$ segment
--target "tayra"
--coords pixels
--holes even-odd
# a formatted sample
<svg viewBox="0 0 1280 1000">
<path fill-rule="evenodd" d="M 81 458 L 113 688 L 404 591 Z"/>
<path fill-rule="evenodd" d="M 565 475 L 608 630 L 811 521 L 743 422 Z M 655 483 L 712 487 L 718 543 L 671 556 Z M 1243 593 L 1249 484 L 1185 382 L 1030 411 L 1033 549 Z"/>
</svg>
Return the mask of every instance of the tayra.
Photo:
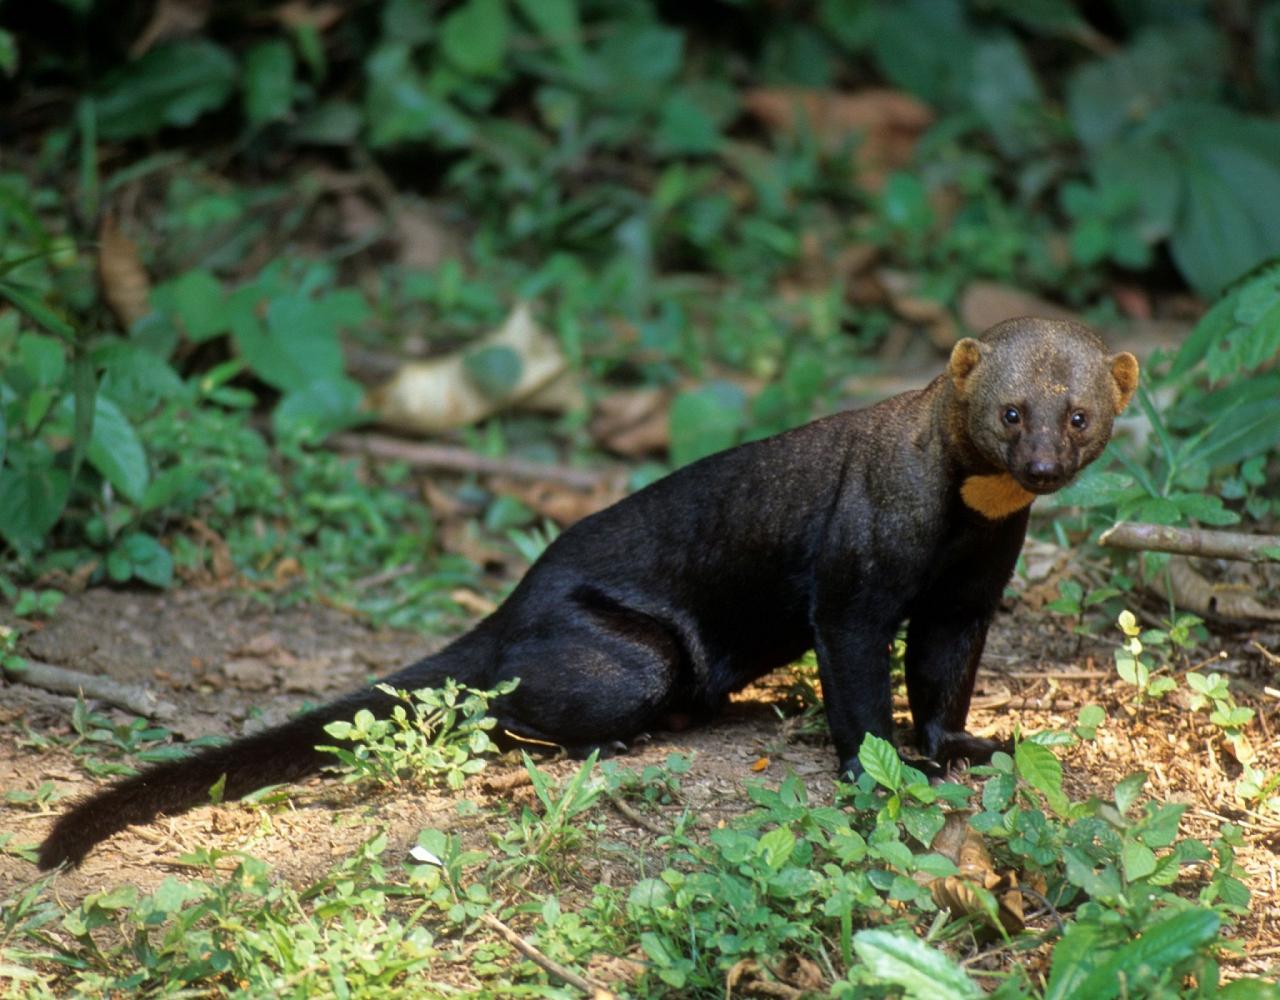
<svg viewBox="0 0 1280 1000">
<path fill-rule="evenodd" d="M 492 704 L 499 730 L 580 751 L 616 744 L 676 717 L 705 717 L 747 683 L 815 648 L 828 720 L 842 773 L 859 771 L 856 754 L 866 733 L 893 738 L 889 646 L 902 622 L 908 620 L 906 678 L 918 749 L 939 770 L 958 759 L 985 760 L 1000 744 L 964 732 L 976 669 L 991 619 L 1021 547 L 1033 498 L 1059 489 L 1101 452 L 1138 382 L 1138 362 L 1128 353 L 1111 354 L 1087 328 L 1074 323 L 1017 318 L 955 345 L 946 371 L 924 388 L 702 459 L 570 527 L 551 544 L 495 613 L 441 651 L 386 678 L 395 688 L 418 689 L 452 678 L 482 689 L 518 677 L 517 689 Z M 301 777 L 333 759 L 314 747 L 332 741 L 322 727 L 364 709 L 387 711 L 390 698 L 370 687 L 266 731 L 149 768 L 82 801 L 60 817 L 39 850 L 40 867 L 79 862 L 94 845 L 121 829 L 206 802 L 210 787 L 224 775 L 227 798 Z"/>
</svg>

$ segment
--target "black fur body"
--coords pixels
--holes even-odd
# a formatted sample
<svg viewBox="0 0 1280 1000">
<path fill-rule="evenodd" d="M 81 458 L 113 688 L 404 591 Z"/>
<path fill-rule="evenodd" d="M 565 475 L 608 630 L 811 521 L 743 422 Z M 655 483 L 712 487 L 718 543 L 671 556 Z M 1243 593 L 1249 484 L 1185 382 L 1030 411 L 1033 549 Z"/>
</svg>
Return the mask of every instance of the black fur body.
<svg viewBox="0 0 1280 1000">
<path fill-rule="evenodd" d="M 437 686 L 449 676 L 478 689 L 519 677 L 517 689 L 491 706 L 499 730 L 565 746 L 579 753 L 659 728 L 672 716 L 704 718 L 718 710 L 728 694 L 815 648 L 829 723 L 841 771 L 858 771 L 857 752 L 865 733 L 893 738 L 889 648 L 902 622 L 908 622 L 907 684 L 918 749 L 940 769 L 957 758 L 985 759 L 999 744 L 967 735 L 963 729 L 985 636 L 1023 542 L 1032 494 L 1057 489 L 1102 449 L 1100 443 L 1062 459 L 1052 482 L 1044 481 L 1045 451 L 1027 452 L 1035 427 L 999 449 L 973 443 L 974 375 L 964 392 L 954 355 L 952 369 L 924 387 L 861 410 L 845 412 L 698 461 L 564 530 L 496 611 L 445 649 L 385 679 L 399 689 Z M 227 799 L 304 775 L 333 760 L 313 747 L 332 741 L 322 726 L 364 708 L 387 711 L 389 697 L 369 687 L 270 730 L 149 769 L 82 801 L 60 818 L 40 851 L 41 867 L 80 861 L 92 846 L 118 830 L 207 801 L 208 788 L 225 774 Z M 1035 479 L 1022 507 L 999 517 L 984 516 L 961 498 L 961 486 L 972 477 L 1003 478 Z M 1070 337 L 1053 377 L 1072 380 L 1079 345 Z M 1102 390 L 1093 371 L 1085 382 L 1095 399 Z M 1060 433 L 1039 435 L 1063 452 Z"/>
</svg>

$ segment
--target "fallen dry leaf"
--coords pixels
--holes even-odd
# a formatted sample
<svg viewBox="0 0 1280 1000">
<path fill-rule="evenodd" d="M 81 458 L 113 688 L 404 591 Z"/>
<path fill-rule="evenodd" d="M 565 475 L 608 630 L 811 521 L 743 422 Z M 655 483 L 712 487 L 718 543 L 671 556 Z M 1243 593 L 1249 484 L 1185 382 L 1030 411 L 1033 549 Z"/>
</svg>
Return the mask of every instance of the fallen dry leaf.
<svg viewBox="0 0 1280 1000">
<path fill-rule="evenodd" d="M 755 761 L 751 766 L 751 770 L 754 772 L 761 772 L 767 769 L 770 765 L 770 759 L 766 756 L 762 756 Z"/>
<path fill-rule="evenodd" d="M 619 485 L 602 479 L 591 491 L 584 491 L 562 483 L 544 481 L 532 483 L 509 479 L 495 478 L 490 481 L 491 488 L 496 492 L 514 497 L 539 515 L 550 519 L 563 527 L 605 508 L 623 497 L 623 491 Z"/>
<path fill-rule="evenodd" d="M 966 288 L 961 297 L 959 305 L 959 317 L 969 331 L 978 332 L 1005 320 L 1021 316 L 1035 316 L 1052 319 L 1079 321 L 1079 316 L 1056 304 L 1015 288 L 994 282 L 974 281 Z"/>
<path fill-rule="evenodd" d="M 400 197 L 394 207 L 393 224 L 399 247 L 398 262 L 407 268 L 434 269 L 447 260 L 459 256 L 463 248 L 459 235 L 441 219 L 439 211 L 424 200 Z"/>
<path fill-rule="evenodd" d="M 273 15 L 278 23 L 289 29 L 310 28 L 322 33 L 338 22 L 347 12 L 341 3 L 320 3 L 312 5 L 304 0 L 291 0 L 274 8 Z"/>
<path fill-rule="evenodd" d="M 860 180 L 868 189 L 879 190 L 890 172 L 910 163 L 918 137 L 935 120 L 931 108 L 904 92 L 881 88 L 872 88 L 846 93 L 799 87 L 755 88 L 744 96 L 744 106 L 767 126 L 778 131 L 795 132 L 803 128 L 811 129 L 825 148 L 832 149 L 853 137 L 862 137 L 853 152 Z"/>
<path fill-rule="evenodd" d="M 619 455 L 632 458 L 664 452 L 669 444 L 669 427 L 668 412 L 674 390 L 656 387 L 618 390 L 598 400 L 589 428 L 592 437 L 602 448 Z"/>
<path fill-rule="evenodd" d="M 369 402 L 383 424 L 415 433 L 429 434 L 473 424 L 503 410 L 519 406 L 549 406 L 547 397 L 537 395 L 569 372 L 568 363 L 556 339 L 535 323 L 527 303 L 516 306 L 504 324 L 484 338 L 457 351 L 438 358 L 404 364 L 390 380 L 369 393 Z M 497 397 L 482 390 L 466 372 L 465 357 L 486 348 L 508 348 L 521 360 L 518 378 L 510 390 Z M 561 412 L 580 404 L 582 397 L 576 378 L 570 376 L 565 385 L 558 387 L 556 403 Z"/>
<path fill-rule="evenodd" d="M 202 30 L 209 16 L 212 0 L 160 0 L 153 9 L 150 20 L 129 49 L 130 58 L 137 59 L 160 42 L 194 36 Z"/>
<path fill-rule="evenodd" d="M 141 261 L 136 243 L 122 232 L 112 213 L 103 216 L 99 231 L 98 273 L 105 300 L 126 332 L 137 320 L 150 313 L 149 297 L 151 288 L 149 277 Z"/>
</svg>

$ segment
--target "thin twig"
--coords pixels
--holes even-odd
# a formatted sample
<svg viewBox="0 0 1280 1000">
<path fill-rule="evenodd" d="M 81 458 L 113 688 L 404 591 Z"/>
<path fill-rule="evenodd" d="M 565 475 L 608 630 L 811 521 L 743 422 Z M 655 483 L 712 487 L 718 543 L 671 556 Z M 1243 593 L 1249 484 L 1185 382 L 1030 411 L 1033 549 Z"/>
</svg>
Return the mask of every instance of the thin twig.
<svg viewBox="0 0 1280 1000">
<path fill-rule="evenodd" d="M 1220 531 L 1205 529 L 1190 529 L 1147 523 L 1121 522 L 1107 530 L 1099 537 L 1099 543 L 1104 546 L 1144 551 L 1159 551 L 1191 556 L 1260 562 L 1274 561 L 1274 557 L 1267 555 L 1265 550 L 1280 548 L 1280 536 Z"/>
<path fill-rule="evenodd" d="M 576 489 L 592 490 L 616 477 L 615 471 L 586 470 L 535 462 L 512 457 L 498 458 L 481 455 L 467 449 L 454 446 L 413 442 L 375 433 L 344 433 L 331 438 L 332 445 L 343 451 L 368 455 L 377 458 L 401 460 L 418 469 L 441 469 L 454 472 L 509 476 L 518 479 L 560 483 Z"/>
<path fill-rule="evenodd" d="M 480 922 L 496 931 L 514 948 L 556 978 L 579 989 L 595 1000 L 614 1000 L 615 994 L 601 985 L 557 963 L 528 942 L 507 925 L 490 913 L 485 913 L 480 916 Z"/>
<path fill-rule="evenodd" d="M 634 809 L 619 796 L 613 793 L 608 793 L 609 800 L 619 813 L 636 824 L 657 836 L 667 836 L 670 832 Z"/>
<path fill-rule="evenodd" d="M 69 695 L 82 695 L 118 706 L 143 717 L 169 723 L 178 717 L 178 709 L 174 704 L 161 700 L 153 693 L 143 688 L 118 682 L 109 678 L 91 675 L 25 658 L 21 667 L 5 666 L 2 673 L 12 683 L 21 683 L 52 692 Z"/>
</svg>

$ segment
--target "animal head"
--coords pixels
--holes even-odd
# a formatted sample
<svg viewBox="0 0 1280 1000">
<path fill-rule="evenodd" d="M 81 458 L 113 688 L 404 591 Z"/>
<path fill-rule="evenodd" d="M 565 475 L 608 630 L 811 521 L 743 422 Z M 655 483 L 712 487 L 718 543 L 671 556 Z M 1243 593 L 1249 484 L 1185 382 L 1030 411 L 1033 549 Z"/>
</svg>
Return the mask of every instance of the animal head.
<svg viewBox="0 0 1280 1000">
<path fill-rule="evenodd" d="M 947 369 L 957 397 L 962 403 L 964 430 L 973 449 L 995 468 L 1008 472 L 1024 490 L 1034 494 L 1049 494 L 1067 485 L 1078 472 L 1100 455 L 1110 437 L 1114 420 L 1128 405 L 1138 385 L 1139 367 L 1136 358 L 1128 352 L 1111 353 L 1088 328 L 1073 322 L 1020 317 L 997 325 L 977 339 L 965 338 L 955 345 Z"/>
</svg>

